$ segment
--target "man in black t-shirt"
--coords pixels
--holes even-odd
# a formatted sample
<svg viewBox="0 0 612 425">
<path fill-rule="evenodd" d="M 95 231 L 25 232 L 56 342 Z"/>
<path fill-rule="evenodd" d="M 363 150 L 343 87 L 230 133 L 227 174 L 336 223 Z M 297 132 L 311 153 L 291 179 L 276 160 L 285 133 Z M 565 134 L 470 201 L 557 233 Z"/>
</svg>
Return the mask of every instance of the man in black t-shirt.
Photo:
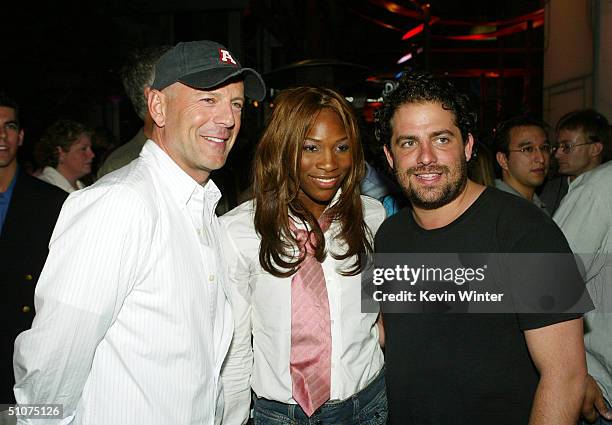
<svg viewBox="0 0 612 425">
<path fill-rule="evenodd" d="M 388 313 L 385 317 L 387 380 L 390 424 L 440 425 L 533 424 L 572 425 L 576 423 L 584 391 L 586 373 L 581 314 L 404 314 Z M 413 208 L 403 210 L 383 223 L 376 236 L 375 246 L 378 253 L 570 253 L 569 246 L 557 226 L 534 206 L 525 200 L 467 180 L 467 162 L 472 152 L 476 114 L 471 111 L 467 97 L 456 92 L 452 85 L 424 74 L 412 74 L 401 77 L 397 88 L 385 98 L 385 103 L 377 115 L 377 138 L 383 143 L 386 157 Z"/>
</svg>

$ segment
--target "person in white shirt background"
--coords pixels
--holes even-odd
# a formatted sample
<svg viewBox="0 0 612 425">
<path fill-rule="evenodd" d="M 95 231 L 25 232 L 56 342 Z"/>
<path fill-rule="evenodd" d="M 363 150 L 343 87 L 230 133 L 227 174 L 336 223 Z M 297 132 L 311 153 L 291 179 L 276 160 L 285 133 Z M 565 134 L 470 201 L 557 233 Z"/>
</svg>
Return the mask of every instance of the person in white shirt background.
<svg viewBox="0 0 612 425">
<path fill-rule="evenodd" d="M 247 423 L 251 398 L 250 385 L 255 392 L 254 409 L 254 424 L 308 423 L 333 424 L 386 423 L 387 409 L 381 344 L 383 335 L 378 313 L 362 313 L 360 272 L 365 255 L 372 252 L 372 236 L 385 217 L 384 209 L 378 200 L 360 195 L 359 184 L 366 170 L 355 117 L 351 107 L 341 95 L 327 88 L 299 87 L 282 91 L 274 101 L 274 110 L 258 145 L 254 160 L 254 197 L 221 217 L 222 225 L 227 232 L 225 253 L 229 264 L 232 300 L 235 319 L 234 338 L 222 374 L 226 403 L 224 424 Z M 324 279 L 320 279 L 323 295 L 316 308 L 318 313 L 305 312 L 311 321 L 324 316 L 329 320 L 314 325 L 298 338 L 294 332 L 297 308 L 307 306 L 315 296 L 299 287 L 313 282 L 294 280 L 314 258 L 317 267 L 323 271 Z M 309 381 L 308 372 L 300 372 L 300 367 L 309 360 L 327 362 L 327 368 L 315 366 L 316 385 Z M 308 340 L 308 354 L 321 353 L 305 361 L 296 350 L 302 337 Z M 314 386 L 326 381 L 327 388 L 316 394 Z M 303 385 L 308 395 L 304 401 Z"/>
<path fill-rule="evenodd" d="M 90 173 L 92 169 L 92 161 L 95 156 L 92 150 L 92 143 L 91 139 L 93 131 L 83 124 L 79 122 L 67 119 L 60 119 L 47 128 L 41 139 L 35 147 L 35 158 L 37 163 L 44 167 L 37 177 L 42 180 L 54 185 L 69 193 L 86 187 L 79 179 Z"/>
<path fill-rule="evenodd" d="M 262 101 L 266 88 L 258 72 L 242 66 L 224 46 L 209 40 L 179 43 L 160 58 L 148 100 L 149 111 L 156 125 L 137 160 L 105 176 L 93 185 L 70 195 L 62 210 L 50 244 L 50 252 L 35 293 L 36 314 L 32 328 L 16 339 L 14 358 L 16 400 L 20 404 L 38 403 L 62 405 L 63 419 L 46 420 L 19 418 L 19 424 L 83 424 L 212 425 L 221 422 L 224 396 L 219 374 L 232 337 L 233 321 L 226 288 L 226 270 L 219 241 L 220 226 L 213 210 L 221 195 L 209 174 L 223 166 L 240 130 L 242 110 L 246 96 Z"/>
</svg>

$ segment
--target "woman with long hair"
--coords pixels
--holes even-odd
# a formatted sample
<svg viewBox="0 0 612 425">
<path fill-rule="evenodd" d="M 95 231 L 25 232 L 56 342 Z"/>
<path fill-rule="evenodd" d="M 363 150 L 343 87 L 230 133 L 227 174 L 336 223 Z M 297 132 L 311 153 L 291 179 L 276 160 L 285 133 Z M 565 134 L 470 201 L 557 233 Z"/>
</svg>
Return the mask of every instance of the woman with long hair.
<svg viewBox="0 0 612 425">
<path fill-rule="evenodd" d="M 330 89 L 314 87 L 299 87 L 282 91 L 274 101 L 274 109 L 255 152 L 253 198 L 221 217 L 227 236 L 224 254 L 229 262 L 232 303 L 236 322 L 233 342 L 223 372 L 226 409 L 224 424 L 244 423 L 248 417 L 251 386 L 255 393 L 255 424 L 307 423 L 336 424 L 385 424 L 387 408 L 383 368 L 382 333 L 377 313 L 362 313 L 360 274 L 372 249 L 372 236 L 386 215 L 379 201 L 359 195 L 359 184 L 366 170 L 355 116 L 350 106 L 342 96 Z"/>
</svg>

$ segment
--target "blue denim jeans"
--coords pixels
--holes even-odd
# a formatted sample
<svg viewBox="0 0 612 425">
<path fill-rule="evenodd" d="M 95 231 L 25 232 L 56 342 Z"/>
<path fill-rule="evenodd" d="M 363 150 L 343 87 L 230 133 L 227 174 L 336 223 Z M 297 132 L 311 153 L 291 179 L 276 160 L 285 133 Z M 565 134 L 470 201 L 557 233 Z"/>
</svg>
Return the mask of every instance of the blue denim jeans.
<svg viewBox="0 0 612 425">
<path fill-rule="evenodd" d="M 372 383 L 354 395 L 342 401 L 329 401 L 314 412 L 309 419 L 299 405 L 282 403 L 261 398 L 256 398 L 254 406 L 254 425 L 385 425 L 387 418 L 387 403 L 384 370 L 382 370 Z"/>
</svg>

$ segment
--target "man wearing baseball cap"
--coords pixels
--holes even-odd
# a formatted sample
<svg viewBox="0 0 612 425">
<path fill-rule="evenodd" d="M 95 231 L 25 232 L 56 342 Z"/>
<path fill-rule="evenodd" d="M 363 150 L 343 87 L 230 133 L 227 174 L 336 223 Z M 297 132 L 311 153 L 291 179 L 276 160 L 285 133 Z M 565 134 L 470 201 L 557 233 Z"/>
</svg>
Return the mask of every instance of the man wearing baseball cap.
<svg viewBox="0 0 612 425">
<path fill-rule="evenodd" d="M 229 49 L 210 40 L 180 43 L 159 58 L 147 105 L 155 126 L 138 159 L 68 198 L 60 215 L 50 245 L 50 253 L 40 278 L 35 297 L 37 314 L 31 330 L 21 334 L 16 341 L 14 359 L 16 379 L 15 393 L 18 404 L 57 404 L 63 409 L 55 424 L 216 424 L 222 416 L 223 393 L 219 375 L 234 330 L 219 239 L 219 226 L 214 211 L 221 194 L 209 176 L 211 172 L 223 166 L 239 132 L 245 96 L 260 100 L 265 97 L 265 86 L 258 72 L 241 66 Z M 21 418 L 19 423 L 28 423 L 29 419 Z"/>
</svg>

